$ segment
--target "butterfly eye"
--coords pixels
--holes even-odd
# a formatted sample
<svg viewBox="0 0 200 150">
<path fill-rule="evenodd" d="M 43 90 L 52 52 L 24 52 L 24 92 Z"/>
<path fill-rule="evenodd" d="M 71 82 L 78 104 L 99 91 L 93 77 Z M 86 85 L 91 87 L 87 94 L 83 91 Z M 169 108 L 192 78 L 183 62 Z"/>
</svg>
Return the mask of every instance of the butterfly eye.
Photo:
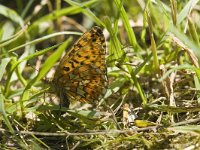
<svg viewBox="0 0 200 150">
<path fill-rule="evenodd" d="M 102 34 L 102 30 L 98 28 L 97 29 L 97 34 Z"/>
</svg>

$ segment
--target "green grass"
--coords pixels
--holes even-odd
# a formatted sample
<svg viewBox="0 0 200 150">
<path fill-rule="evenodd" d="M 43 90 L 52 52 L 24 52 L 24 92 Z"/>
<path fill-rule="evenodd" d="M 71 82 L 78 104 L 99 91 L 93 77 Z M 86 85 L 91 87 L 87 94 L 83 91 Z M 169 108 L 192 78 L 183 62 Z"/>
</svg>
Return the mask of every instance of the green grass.
<svg viewBox="0 0 200 150">
<path fill-rule="evenodd" d="M 200 27 L 198 22 L 200 15 L 198 8 L 200 4 L 197 0 L 183 1 L 149 1 L 119 0 L 95 0 L 85 1 L 57 0 L 43 4 L 32 0 L 25 2 L 19 1 L 3 1 L 0 5 L 0 112 L 0 148 L 5 149 L 134 149 L 182 149 L 192 146 L 199 146 L 199 128 L 200 95 L 200 72 L 199 65 L 200 53 L 199 36 Z M 50 85 L 44 83 L 42 79 L 54 77 L 51 71 L 55 71 L 55 67 L 63 55 L 83 32 L 96 25 L 100 26 L 104 31 L 107 41 L 107 54 L 106 58 L 109 85 L 105 97 L 98 103 L 102 104 L 98 108 L 88 109 L 80 109 L 76 102 L 69 108 L 60 107 L 55 95 L 49 91 Z M 127 121 L 125 117 L 126 110 L 130 111 L 128 115 L 132 120 Z"/>
</svg>

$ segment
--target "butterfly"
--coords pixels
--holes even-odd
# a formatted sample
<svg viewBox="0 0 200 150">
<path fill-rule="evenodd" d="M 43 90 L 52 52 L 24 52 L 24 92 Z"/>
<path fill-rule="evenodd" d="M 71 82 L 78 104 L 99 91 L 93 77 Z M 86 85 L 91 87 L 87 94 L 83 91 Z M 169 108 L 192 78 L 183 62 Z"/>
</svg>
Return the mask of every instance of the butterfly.
<svg viewBox="0 0 200 150">
<path fill-rule="evenodd" d="M 94 26 L 92 29 L 83 34 L 67 53 L 64 55 L 56 69 L 52 83 L 54 88 L 57 95 L 60 99 L 62 104 L 66 107 L 69 107 L 70 101 L 72 100 L 89 103 L 93 104 L 97 103 L 99 98 L 103 97 L 106 91 L 107 83 L 107 71 L 105 59 L 106 53 L 106 47 L 105 38 L 102 31 L 100 27 Z"/>
</svg>

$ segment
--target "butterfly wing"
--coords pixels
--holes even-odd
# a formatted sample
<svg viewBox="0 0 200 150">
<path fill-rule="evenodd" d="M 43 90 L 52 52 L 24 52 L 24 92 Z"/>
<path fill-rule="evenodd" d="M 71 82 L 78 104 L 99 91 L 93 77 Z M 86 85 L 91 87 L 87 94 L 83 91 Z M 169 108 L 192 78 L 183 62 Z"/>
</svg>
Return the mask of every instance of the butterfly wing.
<svg viewBox="0 0 200 150">
<path fill-rule="evenodd" d="M 106 86 L 107 82 L 107 73 L 105 60 L 106 48 L 105 39 L 101 29 L 98 27 L 93 27 L 90 31 L 86 32 L 74 45 L 69 52 L 65 54 L 57 68 L 54 77 L 53 82 L 55 86 L 58 95 L 62 101 L 66 101 L 66 98 L 73 99 L 83 102 L 95 103 L 96 100 L 105 93 Z"/>
</svg>

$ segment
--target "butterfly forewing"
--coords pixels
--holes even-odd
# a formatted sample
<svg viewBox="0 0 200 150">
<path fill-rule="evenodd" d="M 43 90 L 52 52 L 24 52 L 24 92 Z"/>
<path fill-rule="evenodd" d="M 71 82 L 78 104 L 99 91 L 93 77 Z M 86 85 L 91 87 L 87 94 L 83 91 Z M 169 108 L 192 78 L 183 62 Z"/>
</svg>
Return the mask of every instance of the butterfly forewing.
<svg viewBox="0 0 200 150">
<path fill-rule="evenodd" d="M 105 61 L 106 48 L 105 39 L 101 29 L 98 27 L 93 27 L 91 30 L 83 34 L 80 38 L 74 45 L 69 52 L 65 54 L 57 68 L 54 77 L 53 81 L 54 87 L 58 96 L 59 96 L 62 101 L 67 101 L 72 99 L 83 102 L 94 103 L 102 96 L 104 95 L 107 84 L 107 73 Z"/>
</svg>

